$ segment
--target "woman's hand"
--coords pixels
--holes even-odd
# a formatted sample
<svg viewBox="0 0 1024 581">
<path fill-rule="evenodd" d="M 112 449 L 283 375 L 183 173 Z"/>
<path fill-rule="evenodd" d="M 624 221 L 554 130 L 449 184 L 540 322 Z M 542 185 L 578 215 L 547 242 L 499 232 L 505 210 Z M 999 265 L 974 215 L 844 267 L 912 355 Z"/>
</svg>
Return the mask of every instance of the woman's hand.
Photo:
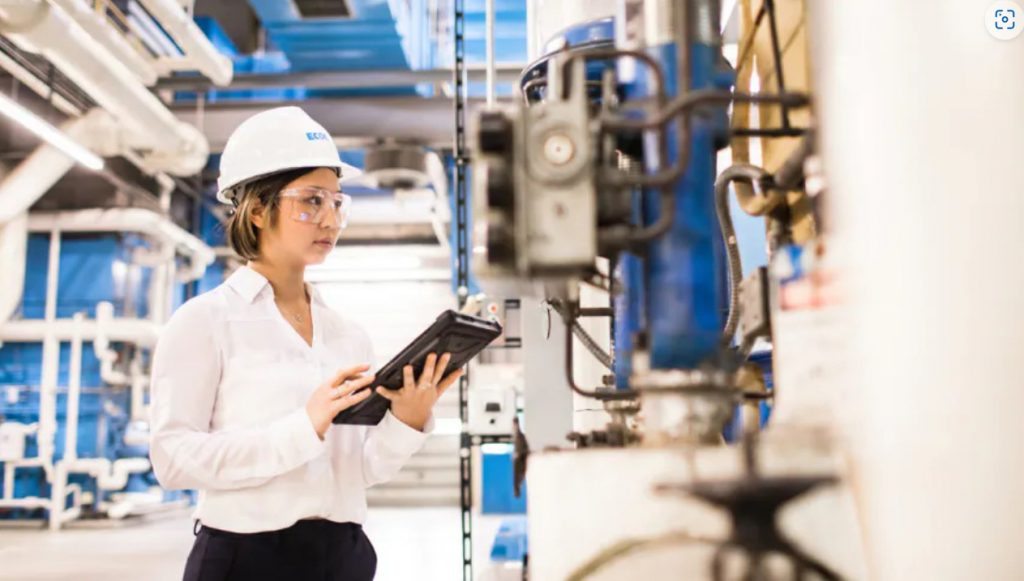
<svg viewBox="0 0 1024 581">
<path fill-rule="evenodd" d="M 373 392 L 369 388 L 357 393 L 352 393 L 370 385 L 375 378 L 373 374 L 365 376 L 361 375 L 369 369 L 369 365 L 361 365 L 340 371 L 332 378 L 318 387 L 311 395 L 306 405 L 306 411 L 319 437 L 323 439 L 335 416 L 342 411 L 365 399 Z"/>
<path fill-rule="evenodd" d="M 404 366 L 404 386 L 398 390 L 390 390 L 383 387 L 377 387 L 377 394 L 391 401 L 391 412 L 398 419 L 407 425 L 419 431 L 423 430 L 430 416 L 433 406 L 446 390 L 463 375 L 464 371 L 460 369 L 443 377 L 450 359 L 450 353 L 446 353 L 439 358 L 433 353 L 428 355 L 419 381 L 415 380 L 412 366 Z"/>
</svg>

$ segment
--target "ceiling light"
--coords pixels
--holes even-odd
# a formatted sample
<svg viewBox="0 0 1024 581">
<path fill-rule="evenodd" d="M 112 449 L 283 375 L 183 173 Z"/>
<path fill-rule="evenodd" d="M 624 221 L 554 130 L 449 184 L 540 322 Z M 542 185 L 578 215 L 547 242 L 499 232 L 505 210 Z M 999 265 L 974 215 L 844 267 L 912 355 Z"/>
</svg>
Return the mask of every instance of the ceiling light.
<svg viewBox="0 0 1024 581">
<path fill-rule="evenodd" d="M 87 168 L 97 171 L 103 169 L 104 165 L 103 159 L 76 142 L 63 132 L 5 95 L 0 93 L 0 114 L 6 116 Z"/>
</svg>

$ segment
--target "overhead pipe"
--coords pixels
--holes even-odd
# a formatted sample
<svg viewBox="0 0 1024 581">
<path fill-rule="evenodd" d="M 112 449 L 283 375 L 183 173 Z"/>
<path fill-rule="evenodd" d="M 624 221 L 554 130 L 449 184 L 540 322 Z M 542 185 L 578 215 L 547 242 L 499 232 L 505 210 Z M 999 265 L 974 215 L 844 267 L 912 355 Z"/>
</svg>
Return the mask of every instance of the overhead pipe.
<svg viewBox="0 0 1024 581">
<path fill-rule="evenodd" d="M 233 62 L 217 50 L 176 0 L 138 0 L 156 21 L 174 40 L 184 53 L 185 59 L 183 64 L 173 60 L 169 61 L 172 70 L 197 70 L 220 87 L 230 85 L 233 75 Z"/>
<path fill-rule="evenodd" d="M 128 6 L 127 23 L 130 29 L 147 47 L 153 53 L 158 56 L 179 57 L 181 53 L 177 46 L 170 40 L 156 24 L 151 16 L 136 2 L 131 2 Z M 166 64 L 161 64 L 158 61 L 157 65 L 166 69 Z M 161 70 L 162 73 L 170 72 Z"/>
<path fill-rule="evenodd" d="M 106 384 L 114 386 L 124 386 L 131 384 L 131 378 L 126 374 L 113 369 L 118 356 L 117 352 L 111 347 L 111 342 L 108 332 L 114 318 L 114 307 L 112 303 L 104 301 L 97 304 L 96 311 L 96 334 L 93 340 L 93 347 L 95 355 L 100 362 L 100 377 Z"/>
<path fill-rule="evenodd" d="M 75 166 L 76 161 L 56 147 L 47 143 L 43 143 L 0 182 L 0 225 L 5 223 L 24 213 Z M 103 114 L 101 110 L 94 110 L 84 115 L 66 122 L 59 127 L 66 135 L 74 140 L 79 141 L 88 135 L 93 125 Z"/>
<path fill-rule="evenodd" d="M 5 53 L 0 52 L 0 68 L 5 70 L 20 83 L 48 100 L 49 104 L 62 113 L 75 118 L 83 112 L 75 105 L 59 94 L 51 91 L 47 83 L 26 69 Z"/>
<path fill-rule="evenodd" d="M 215 261 L 216 256 L 213 250 L 200 239 L 178 226 L 168 218 L 156 212 L 138 208 L 109 208 L 72 211 L 48 212 L 33 213 L 29 219 L 29 231 L 34 232 L 48 232 L 57 229 L 66 232 L 134 232 L 148 235 L 163 244 L 171 246 L 190 258 L 190 267 L 178 275 L 178 282 L 189 282 L 202 277 L 207 266 Z"/>
<path fill-rule="evenodd" d="M 23 213 L 14 219 L 4 223 L 0 220 L 0 272 L 4 273 L 0 285 L 0 328 L 13 315 L 21 301 L 25 277 L 28 224 L 27 214 Z M 4 207 L 0 203 L 0 211 Z"/>
<path fill-rule="evenodd" d="M 64 9 L 41 0 L 30 1 L 0 0 L 0 30 L 21 49 L 44 56 L 129 130 L 116 137 L 124 142 L 122 147 L 147 150 L 143 158 L 149 166 L 180 175 L 194 175 L 205 165 L 209 150 L 206 140 L 196 128 L 181 122 L 109 51 L 76 22 Z"/>
<path fill-rule="evenodd" d="M 135 75 L 138 80 L 147 86 L 154 86 L 158 78 L 156 67 L 152 59 L 148 59 L 132 46 L 125 36 L 121 34 L 107 23 L 101 12 L 90 9 L 89 4 L 80 0 L 49 0 L 55 5 L 65 10 L 71 18 Z"/>
<path fill-rule="evenodd" d="M 114 156 L 119 155 L 128 160 L 146 174 L 154 178 L 160 186 L 160 200 L 162 209 L 169 211 L 169 203 L 165 204 L 176 185 L 172 177 L 161 171 L 148 167 L 144 160 L 134 151 L 118 149 L 116 143 L 94 143 L 96 135 L 102 133 L 101 118 L 106 119 L 104 112 L 99 107 L 84 114 L 79 108 L 60 95 L 52 92 L 47 84 L 5 54 L 0 53 L 0 68 L 5 70 L 21 83 L 49 102 L 55 109 L 68 116 L 74 118 L 96 116 L 96 120 L 89 119 L 82 121 L 70 119 L 60 129 L 81 144 L 94 149 L 101 149 L 96 145 L 103 145 L 108 150 L 95 152 L 101 155 Z M 10 206 L 0 203 L 0 214 L 8 216 L 13 213 Z M 86 126 L 80 129 L 74 129 L 79 123 Z M 37 175 L 33 170 L 26 175 Z M 6 221 L 0 216 L 0 224 Z M 45 169 L 53 165 L 44 165 Z"/>
</svg>

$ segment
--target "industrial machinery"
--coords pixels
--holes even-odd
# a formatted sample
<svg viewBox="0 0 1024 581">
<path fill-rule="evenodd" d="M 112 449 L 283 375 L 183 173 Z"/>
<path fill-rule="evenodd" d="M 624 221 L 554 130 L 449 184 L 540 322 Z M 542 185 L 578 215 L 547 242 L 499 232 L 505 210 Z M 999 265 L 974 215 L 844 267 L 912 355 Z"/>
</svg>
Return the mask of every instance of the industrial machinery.
<svg viewBox="0 0 1024 581">
<path fill-rule="evenodd" d="M 723 50 L 721 7 L 717 0 L 642 1 L 534 4 L 535 28 L 559 33 L 534 44 L 546 47 L 524 72 L 513 104 L 483 109 L 470 127 L 477 271 L 485 281 L 517 282 L 525 294 L 539 297 L 565 328 L 562 352 L 564 380 L 549 382 L 548 390 L 565 385 L 592 405 L 586 415 L 577 410 L 572 432 L 557 450 L 530 442 L 532 410 L 527 384 L 524 450 L 548 448 L 523 460 L 529 491 L 530 579 L 855 579 L 868 575 L 847 469 L 831 412 L 836 358 L 835 322 L 843 309 L 821 216 L 826 187 L 817 148 L 803 4 L 771 1 L 732 3 L 727 16 L 739 32 L 730 61 Z M 752 232 L 768 250 L 768 260 L 744 272 L 733 212 L 763 217 L 763 230 Z"/>
</svg>

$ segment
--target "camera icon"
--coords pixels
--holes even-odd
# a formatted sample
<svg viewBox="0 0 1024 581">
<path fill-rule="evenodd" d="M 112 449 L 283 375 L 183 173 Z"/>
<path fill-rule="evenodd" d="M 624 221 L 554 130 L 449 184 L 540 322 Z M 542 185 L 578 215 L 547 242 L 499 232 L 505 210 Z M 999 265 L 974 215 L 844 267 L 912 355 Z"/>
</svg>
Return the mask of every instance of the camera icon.
<svg viewBox="0 0 1024 581">
<path fill-rule="evenodd" d="M 1011 0 L 1000 0 L 990 5 L 985 15 L 987 28 L 993 37 L 1000 40 L 1011 40 L 1019 36 L 1024 27 L 1024 12 L 1018 4 Z"/>
<path fill-rule="evenodd" d="M 996 19 L 995 26 L 997 30 L 1014 30 L 1016 26 L 1016 11 L 1012 9 L 997 9 L 994 14 Z"/>
</svg>

